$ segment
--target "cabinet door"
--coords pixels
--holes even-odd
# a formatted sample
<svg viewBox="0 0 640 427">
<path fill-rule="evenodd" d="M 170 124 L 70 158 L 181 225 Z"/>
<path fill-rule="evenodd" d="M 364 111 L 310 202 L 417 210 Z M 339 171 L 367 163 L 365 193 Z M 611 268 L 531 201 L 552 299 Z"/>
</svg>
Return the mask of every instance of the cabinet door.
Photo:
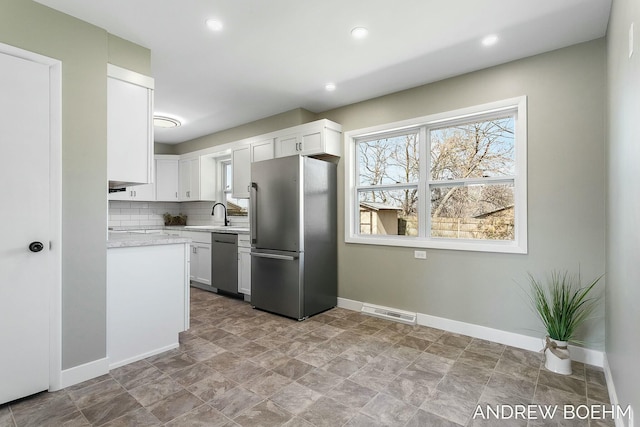
<svg viewBox="0 0 640 427">
<path fill-rule="evenodd" d="M 179 189 L 180 187 L 179 196 L 179 200 L 186 201 L 190 200 L 191 190 L 191 160 L 181 160 L 179 163 Z"/>
<path fill-rule="evenodd" d="M 155 201 L 155 184 L 145 184 L 147 185 L 142 185 L 127 187 L 127 190 L 131 191 L 131 200 L 142 201 Z"/>
<path fill-rule="evenodd" d="M 191 248 L 190 267 L 190 280 L 207 285 L 211 285 L 211 245 L 202 243 L 192 243 L 190 247 Z"/>
<path fill-rule="evenodd" d="M 273 137 L 263 141 L 256 142 L 251 144 L 251 162 L 255 162 L 274 158 L 274 141 Z"/>
<path fill-rule="evenodd" d="M 211 244 L 204 244 L 198 243 L 193 245 L 195 248 L 195 254 L 192 255 L 197 259 L 195 271 L 192 264 L 193 280 L 206 285 L 211 285 Z"/>
<path fill-rule="evenodd" d="M 194 201 L 200 200 L 200 179 L 201 175 L 200 166 L 200 160 L 201 159 L 198 158 L 190 160 L 189 180 L 190 180 L 189 196 L 188 199 Z"/>
<path fill-rule="evenodd" d="M 314 131 L 306 132 L 302 134 L 301 141 L 301 148 L 302 154 L 307 155 L 319 154 L 324 152 L 324 148 L 322 142 L 322 133 L 319 129 Z"/>
<path fill-rule="evenodd" d="M 250 153 L 250 146 L 246 146 L 232 150 L 232 197 L 237 198 L 249 198 L 248 186 L 250 185 L 250 172 L 251 164 Z"/>
<path fill-rule="evenodd" d="M 275 157 L 281 157 L 293 155 L 298 154 L 300 150 L 299 139 L 299 135 L 300 134 L 296 133 L 282 136 L 276 138 Z"/>
<path fill-rule="evenodd" d="M 154 194 L 154 184 L 147 184 L 143 185 L 132 186 L 126 187 L 125 191 L 113 192 L 108 194 L 108 200 L 114 200 L 141 201 L 155 201 Z"/>
<path fill-rule="evenodd" d="M 251 263 L 250 248 L 239 248 L 238 257 L 238 292 L 247 295 L 251 295 Z"/>
<path fill-rule="evenodd" d="M 177 159 L 156 159 L 156 177 L 155 181 L 156 197 L 157 201 L 179 201 L 179 163 Z"/>
<path fill-rule="evenodd" d="M 107 93 L 107 113 L 108 181 L 127 183 L 152 183 L 153 133 L 153 129 L 151 125 L 152 109 L 152 91 L 145 87 L 114 78 L 108 78 Z"/>
</svg>

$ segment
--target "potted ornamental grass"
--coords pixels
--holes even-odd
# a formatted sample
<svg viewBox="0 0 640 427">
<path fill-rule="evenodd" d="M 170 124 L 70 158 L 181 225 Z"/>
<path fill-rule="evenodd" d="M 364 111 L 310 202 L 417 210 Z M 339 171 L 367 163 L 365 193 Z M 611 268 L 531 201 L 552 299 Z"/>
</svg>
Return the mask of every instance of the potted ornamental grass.
<svg viewBox="0 0 640 427">
<path fill-rule="evenodd" d="M 545 367 L 549 370 L 559 374 L 568 375 L 572 374 L 568 342 L 581 343 L 575 339 L 575 332 L 593 312 L 596 307 L 599 297 L 594 294 L 594 289 L 602 276 L 597 278 L 585 287 L 581 286 L 580 275 L 571 275 L 567 272 L 553 271 L 545 282 L 541 281 L 529 274 L 532 307 L 544 325 L 547 333 L 544 350 L 545 356 Z"/>
</svg>

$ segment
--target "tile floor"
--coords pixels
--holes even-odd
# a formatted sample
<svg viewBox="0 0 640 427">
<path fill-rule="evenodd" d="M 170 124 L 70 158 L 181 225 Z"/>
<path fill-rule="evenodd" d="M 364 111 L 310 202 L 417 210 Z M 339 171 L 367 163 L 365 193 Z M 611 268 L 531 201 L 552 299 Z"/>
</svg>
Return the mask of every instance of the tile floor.
<svg viewBox="0 0 640 427">
<path fill-rule="evenodd" d="M 583 404 L 610 403 L 602 369 L 575 363 L 573 376 L 565 377 L 545 371 L 540 354 L 421 326 L 409 326 L 362 315 L 356 312 L 338 308 L 299 322 L 255 310 L 247 303 L 192 288 L 191 330 L 181 335 L 179 348 L 114 370 L 103 376 L 54 393 L 42 393 L 10 404 L 0 405 L 0 427 L 55 426 L 314 426 L 518 426 L 613 426 L 613 421 L 565 420 L 558 411 L 555 421 L 500 420 L 472 417 L 477 409 L 500 404 Z"/>
</svg>

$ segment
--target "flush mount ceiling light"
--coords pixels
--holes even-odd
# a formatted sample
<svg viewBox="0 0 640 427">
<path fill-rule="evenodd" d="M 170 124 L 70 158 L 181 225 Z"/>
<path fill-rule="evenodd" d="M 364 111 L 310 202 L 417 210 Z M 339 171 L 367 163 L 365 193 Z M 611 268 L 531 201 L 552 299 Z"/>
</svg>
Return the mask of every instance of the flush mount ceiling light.
<svg viewBox="0 0 640 427">
<path fill-rule="evenodd" d="M 158 115 L 154 115 L 153 121 L 155 127 L 164 128 L 172 128 L 179 127 L 181 124 L 180 120 L 173 118 L 165 116 Z"/>
<path fill-rule="evenodd" d="M 327 83 L 325 86 L 325 90 L 328 91 L 335 91 L 336 87 L 337 86 L 333 83 Z"/>
<path fill-rule="evenodd" d="M 220 20 L 213 18 L 206 20 L 206 24 L 209 29 L 213 31 L 220 32 L 223 28 L 223 24 Z"/>
<path fill-rule="evenodd" d="M 497 43 L 498 39 L 498 36 L 496 35 L 489 35 L 482 39 L 482 44 L 485 46 L 491 46 Z"/>
<path fill-rule="evenodd" d="M 356 27 L 351 30 L 351 34 L 353 38 L 357 39 L 361 39 L 365 38 L 368 34 L 368 30 L 366 28 L 362 27 Z"/>
</svg>

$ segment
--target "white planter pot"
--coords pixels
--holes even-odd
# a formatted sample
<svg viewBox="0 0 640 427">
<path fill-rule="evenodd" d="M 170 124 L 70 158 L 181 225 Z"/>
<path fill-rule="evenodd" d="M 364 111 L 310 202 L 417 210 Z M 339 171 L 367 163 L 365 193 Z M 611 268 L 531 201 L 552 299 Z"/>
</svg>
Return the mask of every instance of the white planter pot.
<svg viewBox="0 0 640 427">
<path fill-rule="evenodd" d="M 563 341 L 557 341 L 547 337 L 545 348 L 545 368 L 555 373 L 566 375 L 572 375 L 571 360 L 567 346 L 567 342 Z"/>
</svg>

